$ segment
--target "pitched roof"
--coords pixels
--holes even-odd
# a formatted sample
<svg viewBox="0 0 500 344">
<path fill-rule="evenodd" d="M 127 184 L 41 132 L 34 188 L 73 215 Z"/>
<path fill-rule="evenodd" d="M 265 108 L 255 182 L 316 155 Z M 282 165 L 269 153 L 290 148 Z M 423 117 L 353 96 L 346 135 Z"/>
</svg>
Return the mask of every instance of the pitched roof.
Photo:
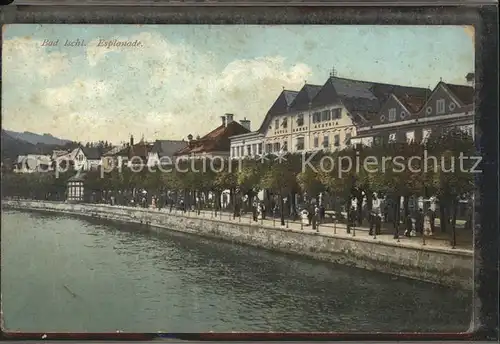
<svg viewBox="0 0 500 344">
<path fill-rule="evenodd" d="M 128 145 L 123 145 L 114 147 L 102 155 L 105 156 L 113 156 L 117 155 L 128 156 Z"/>
<path fill-rule="evenodd" d="M 291 110 L 299 111 L 308 109 L 310 104 L 315 96 L 317 95 L 320 90 L 321 90 L 322 86 L 309 84 L 305 84 L 302 88 L 296 95 L 293 101 L 290 106 Z"/>
<path fill-rule="evenodd" d="M 98 147 L 81 147 L 84 154 L 87 159 L 92 160 L 100 160 L 101 158 L 101 153 Z"/>
<path fill-rule="evenodd" d="M 332 76 L 327 81 L 312 103 L 316 106 L 330 103 L 340 100 L 348 110 L 350 112 L 361 112 L 367 115 L 377 113 L 392 93 L 402 102 L 412 108 L 422 107 L 421 98 L 425 101 L 426 95 L 432 93 L 429 89 L 417 87 L 411 87 L 375 82 L 365 81 L 343 78 Z"/>
<path fill-rule="evenodd" d="M 190 141 L 187 146 L 174 154 L 175 156 L 186 155 L 193 153 L 216 152 L 221 151 L 225 151 L 229 152 L 230 146 L 230 137 L 251 132 L 249 130 L 236 121 L 232 121 L 225 126 L 221 125 L 199 139 Z"/>
<path fill-rule="evenodd" d="M 449 90 L 465 105 L 468 105 L 473 104 L 474 94 L 474 88 L 470 86 L 444 83 Z"/>
<path fill-rule="evenodd" d="M 410 111 L 414 113 L 416 113 L 421 110 L 427 101 L 427 95 L 422 97 L 423 96 L 409 95 L 405 95 L 401 96 L 396 96 L 399 101 Z"/>
<path fill-rule="evenodd" d="M 129 147 L 129 160 L 133 157 L 140 157 L 146 159 L 148 156 L 149 152 L 151 152 L 153 145 L 148 143 L 142 142 L 142 141 Z"/>
<path fill-rule="evenodd" d="M 265 128 L 269 125 L 269 123 L 273 117 L 278 115 L 285 114 L 288 110 L 299 92 L 297 91 L 283 90 L 268 111 L 265 118 L 262 122 L 260 128 L 256 131 L 263 132 Z"/>
<path fill-rule="evenodd" d="M 151 151 L 153 153 L 157 153 L 159 157 L 163 157 L 166 156 L 170 157 L 172 156 L 178 151 L 186 147 L 187 147 L 188 143 L 186 141 L 182 140 L 156 140 Z"/>
</svg>

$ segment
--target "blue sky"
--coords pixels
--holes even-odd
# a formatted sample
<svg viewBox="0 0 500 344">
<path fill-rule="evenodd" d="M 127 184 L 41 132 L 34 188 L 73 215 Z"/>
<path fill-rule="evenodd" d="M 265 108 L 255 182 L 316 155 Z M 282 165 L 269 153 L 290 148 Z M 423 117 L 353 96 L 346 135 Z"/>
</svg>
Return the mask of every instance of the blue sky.
<svg viewBox="0 0 500 344">
<path fill-rule="evenodd" d="M 48 132 L 56 136 L 83 141 L 95 140 L 126 141 L 130 134 L 148 139 L 181 139 L 189 134 L 202 135 L 219 124 L 219 116 L 227 112 L 234 113 L 236 119 L 249 118 L 253 127 L 257 128 L 282 88 L 298 90 L 306 82 L 324 84 L 333 66 L 341 77 L 398 84 L 434 87 L 441 77 L 446 82 L 463 84 L 467 73 L 474 70 L 474 54 L 472 32 L 469 28 L 457 26 L 241 26 L 172 25 L 168 26 L 111 25 L 19 25 L 9 25 L 4 31 L 2 90 L 2 122 L 5 129 L 43 133 Z M 99 39 L 139 40 L 143 46 L 110 48 L 96 46 Z M 68 47 L 63 45 L 65 40 L 85 40 L 85 47 Z M 57 40 L 60 44 L 55 47 L 43 47 L 43 40 Z"/>
</svg>

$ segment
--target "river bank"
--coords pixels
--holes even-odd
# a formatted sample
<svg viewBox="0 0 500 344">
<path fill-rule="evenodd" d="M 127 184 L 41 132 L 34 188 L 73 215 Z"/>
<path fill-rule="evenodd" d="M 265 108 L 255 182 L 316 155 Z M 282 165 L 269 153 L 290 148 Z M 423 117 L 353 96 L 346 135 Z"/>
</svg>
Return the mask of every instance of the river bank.
<svg viewBox="0 0 500 344">
<path fill-rule="evenodd" d="M 33 210 L 85 216 L 89 217 L 143 224 L 145 230 L 171 230 L 224 240 L 278 251 L 302 255 L 315 259 L 396 275 L 453 287 L 471 289 L 473 281 L 473 252 L 466 250 L 403 242 L 390 241 L 380 237 L 376 238 L 360 235 L 354 236 L 336 232 L 318 232 L 294 228 L 273 227 L 259 222 L 243 222 L 239 219 L 233 220 L 229 218 L 213 218 L 209 214 L 179 213 L 149 209 L 115 206 L 100 204 L 73 204 L 24 200 L 2 201 L 2 207 L 24 210 Z"/>
</svg>

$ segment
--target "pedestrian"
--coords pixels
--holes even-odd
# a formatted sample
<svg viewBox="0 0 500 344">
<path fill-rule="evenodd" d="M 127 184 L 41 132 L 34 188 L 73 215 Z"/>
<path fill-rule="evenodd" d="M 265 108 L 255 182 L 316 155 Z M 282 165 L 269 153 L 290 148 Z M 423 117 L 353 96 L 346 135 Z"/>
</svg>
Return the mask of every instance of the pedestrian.
<svg viewBox="0 0 500 344">
<path fill-rule="evenodd" d="M 373 235 L 373 231 L 375 226 L 375 216 L 372 210 L 369 214 L 369 234 L 370 236 Z"/>
<path fill-rule="evenodd" d="M 424 217 L 423 210 L 420 208 L 417 214 L 416 219 L 415 229 L 417 233 L 423 234 L 424 221 Z"/>
<path fill-rule="evenodd" d="M 378 213 L 374 216 L 375 220 L 375 234 L 380 236 L 381 232 L 382 215 L 379 213 Z"/>
<path fill-rule="evenodd" d="M 319 208 L 320 220 L 321 223 L 323 223 L 325 219 L 325 214 L 326 210 L 323 204 L 321 204 Z"/>
<path fill-rule="evenodd" d="M 410 237 L 413 230 L 413 222 L 412 218 L 410 214 L 409 213 L 405 220 L 406 228 L 405 232 L 404 233 L 405 236 Z"/>
<path fill-rule="evenodd" d="M 435 226 L 436 214 L 435 210 L 431 208 L 429 211 L 429 215 L 430 225 L 431 232 L 430 235 L 433 235 L 435 232 Z"/>
<path fill-rule="evenodd" d="M 252 205 L 252 211 L 253 221 L 256 222 L 257 222 L 258 219 L 257 214 L 258 210 L 257 209 L 258 205 L 256 201 L 254 201 Z"/>
<path fill-rule="evenodd" d="M 319 213 L 319 207 L 317 206 L 315 206 L 314 209 L 312 216 L 311 223 L 312 221 L 312 229 L 318 231 L 319 231 L 318 227 Z"/>
</svg>

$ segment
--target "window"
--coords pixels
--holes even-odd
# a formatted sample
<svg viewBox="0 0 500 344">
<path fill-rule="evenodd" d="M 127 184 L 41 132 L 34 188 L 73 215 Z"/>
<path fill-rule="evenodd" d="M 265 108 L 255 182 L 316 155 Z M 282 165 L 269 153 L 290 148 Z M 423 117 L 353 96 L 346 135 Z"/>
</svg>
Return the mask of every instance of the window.
<svg viewBox="0 0 500 344">
<path fill-rule="evenodd" d="M 252 155 L 256 155 L 257 153 L 257 144 L 253 144 L 252 147 Z"/>
<path fill-rule="evenodd" d="M 391 108 L 390 110 L 389 108 L 389 121 L 391 121 L 391 122 L 396 120 L 396 110 L 395 108 Z"/>
<path fill-rule="evenodd" d="M 321 112 L 321 121 L 329 121 L 331 117 L 330 110 L 326 110 Z"/>
<path fill-rule="evenodd" d="M 279 119 L 276 119 L 275 122 L 275 130 L 279 129 Z"/>
<path fill-rule="evenodd" d="M 279 152 L 280 150 L 280 143 L 274 143 L 274 147 L 273 147 L 275 152 Z"/>
<path fill-rule="evenodd" d="M 232 147 L 231 150 L 231 154 L 234 158 L 236 156 L 235 152 L 236 153 L 235 147 Z"/>
<path fill-rule="evenodd" d="M 247 155 L 250 156 L 251 156 L 251 145 L 247 145 Z"/>
<path fill-rule="evenodd" d="M 432 107 L 430 106 L 429 105 L 426 109 L 426 114 L 429 115 L 432 113 Z"/>
<path fill-rule="evenodd" d="M 452 111 L 454 111 L 456 107 L 455 103 L 454 102 L 450 102 L 449 106 L 449 110 Z"/>
<path fill-rule="evenodd" d="M 338 119 L 340 119 L 341 118 L 342 110 L 341 108 L 337 108 L 332 110 L 332 118 L 333 120 Z"/>
<path fill-rule="evenodd" d="M 388 137 L 388 142 L 396 142 L 396 133 L 390 133 Z"/>
<path fill-rule="evenodd" d="M 382 138 L 380 136 L 376 136 L 376 138 L 375 136 L 373 142 L 375 146 L 378 146 L 382 144 Z"/>
<path fill-rule="evenodd" d="M 259 143 L 258 146 L 258 154 L 262 154 L 262 150 L 263 146 L 262 148 L 263 144 L 261 143 Z"/>
<path fill-rule="evenodd" d="M 345 139 L 346 145 L 350 145 L 351 143 L 351 133 L 346 133 Z"/>
<path fill-rule="evenodd" d="M 314 140 L 314 148 L 318 148 L 319 144 L 319 137 L 317 136 L 315 136 L 313 142 Z"/>
<path fill-rule="evenodd" d="M 299 127 L 304 125 L 304 116 L 301 114 L 297 116 L 297 120 L 296 122 Z"/>
<path fill-rule="evenodd" d="M 329 136 L 327 135 L 325 135 L 323 139 L 323 147 L 326 148 L 329 146 Z"/>
<path fill-rule="evenodd" d="M 429 129 L 423 129 L 422 134 L 422 143 L 425 143 L 427 141 L 431 134 L 431 130 Z"/>
<path fill-rule="evenodd" d="M 266 153 L 271 153 L 272 151 L 272 144 L 266 144 Z"/>
<path fill-rule="evenodd" d="M 338 134 L 337 133 L 334 137 L 334 146 L 336 147 L 340 146 L 340 135 Z"/>
<path fill-rule="evenodd" d="M 437 114 L 444 114 L 445 112 L 445 100 L 443 99 L 438 99 L 436 105 L 436 110 Z"/>
<path fill-rule="evenodd" d="M 320 121 L 321 117 L 320 119 L 321 114 L 319 112 L 315 112 L 314 114 L 313 112 L 313 118 L 312 122 L 315 123 L 321 122 Z"/>
<path fill-rule="evenodd" d="M 282 146 L 282 150 L 285 152 L 289 151 L 288 150 L 287 146 L 287 142 L 285 142 L 287 141 L 283 142 Z"/>
<path fill-rule="evenodd" d="M 406 117 L 406 114 L 403 110 L 400 114 L 400 118 L 403 119 Z"/>
<path fill-rule="evenodd" d="M 305 144 L 305 142 L 304 137 L 299 137 L 298 139 L 297 137 L 296 145 L 296 149 L 300 151 L 300 150 L 304 150 Z"/>
<path fill-rule="evenodd" d="M 282 122 L 282 126 L 285 130 L 287 127 L 287 118 L 284 118 Z"/>
<path fill-rule="evenodd" d="M 414 140 L 414 133 L 415 135 L 414 131 L 409 131 L 407 132 L 406 133 L 406 138 L 407 142 L 413 142 Z"/>
<path fill-rule="evenodd" d="M 383 115 L 380 116 L 380 121 L 383 122 L 385 121 L 385 116 Z"/>
</svg>

